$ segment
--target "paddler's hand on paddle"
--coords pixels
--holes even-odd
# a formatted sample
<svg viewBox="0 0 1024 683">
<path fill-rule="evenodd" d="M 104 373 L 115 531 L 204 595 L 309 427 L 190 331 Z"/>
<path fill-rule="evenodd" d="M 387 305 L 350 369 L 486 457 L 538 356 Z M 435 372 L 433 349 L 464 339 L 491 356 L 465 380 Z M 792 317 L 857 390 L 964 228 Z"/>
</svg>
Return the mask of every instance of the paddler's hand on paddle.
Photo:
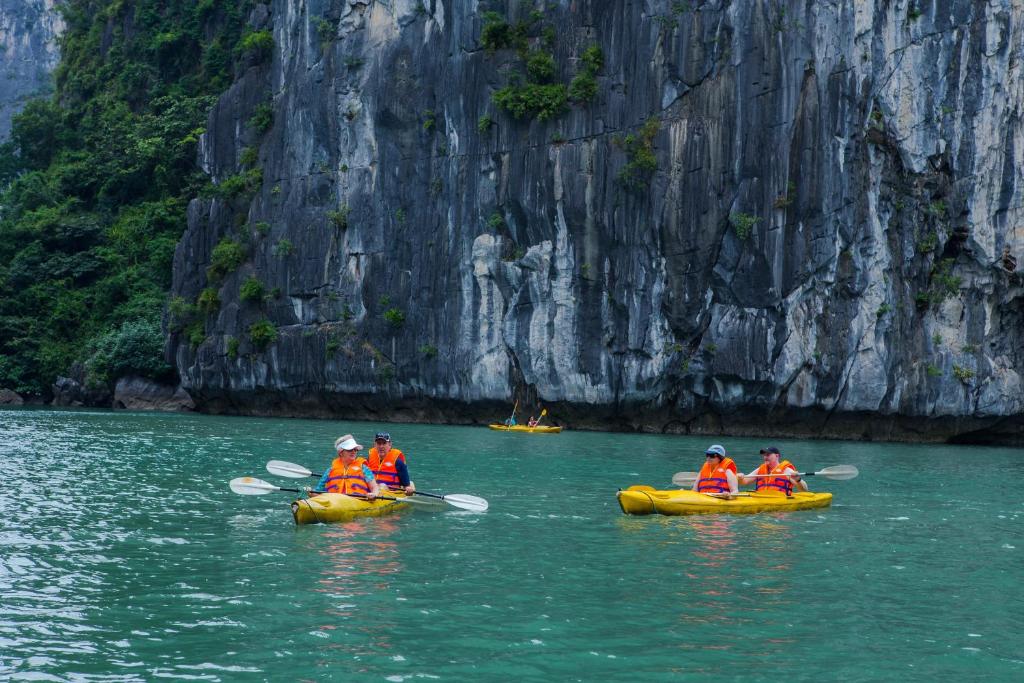
<svg viewBox="0 0 1024 683">
<path fill-rule="evenodd" d="M 407 495 L 411 495 L 415 493 L 416 489 L 414 483 L 410 481 L 408 485 L 404 487 L 404 490 Z"/>
</svg>

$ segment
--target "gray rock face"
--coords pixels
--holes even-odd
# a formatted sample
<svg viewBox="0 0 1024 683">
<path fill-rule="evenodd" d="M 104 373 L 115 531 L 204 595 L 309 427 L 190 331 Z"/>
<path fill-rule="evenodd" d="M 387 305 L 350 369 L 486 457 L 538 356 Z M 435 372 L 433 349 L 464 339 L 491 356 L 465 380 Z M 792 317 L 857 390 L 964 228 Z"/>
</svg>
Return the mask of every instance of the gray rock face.
<svg viewBox="0 0 1024 683">
<path fill-rule="evenodd" d="M 59 60 L 59 47 L 56 42 L 64 28 L 62 19 L 56 8 L 57 0 L 0 0 L 0 140 L 6 139 L 10 132 L 12 116 L 20 111 L 26 100 L 51 90 L 51 75 Z"/>
<path fill-rule="evenodd" d="M 527 71 L 515 49 L 488 52 L 479 45 L 485 3 L 400 0 L 290 3 L 282 0 L 253 12 L 253 23 L 273 31 L 273 59 L 249 67 L 213 109 L 200 160 L 218 184 L 243 170 L 244 148 L 257 149 L 262 182 L 252 196 L 195 200 L 175 259 L 173 292 L 192 302 L 206 286 L 218 290 L 220 309 L 204 319 L 206 340 L 194 347 L 183 333 L 172 333 L 167 351 L 201 410 L 476 421 L 506 413 L 514 399 L 546 406 L 554 420 L 572 426 L 690 432 L 1023 442 L 1024 286 L 1005 258 L 1023 253 L 1022 135 L 1024 8 L 1010 0 L 906 2 L 607 2 L 582 0 L 536 3 L 542 18 L 533 23 L 524 4 L 511 2 L 510 22 L 526 21 L 531 48 L 553 54 L 560 83 L 581 72 L 583 51 L 596 43 L 604 54 L 596 98 L 547 120 L 512 118 L 493 104 L 491 94 Z M 207 280 L 213 249 L 225 237 L 245 244 L 246 262 L 220 282 Z M 248 122 L 262 102 L 272 105 L 273 125 L 263 134 Z M 270 320 L 278 336 L 266 346 L 253 342 L 250 325 Z M 267 296 L 242 299 L 239 286 L 253 277 Z M 647 121 L 655 167 L 645 174 L 643 125 Z"/>
<path fill-rule="evenodd" d="M 114 393 L 113 407 L 117 409 L 136 410 L 177 411 L 190 411 L 196 407 L 187 392 L 180 386 L 175 387 L 157 383 L 145 378 L 130 376 L 120 378 L 117 382 Z"/>
<path fill-rule="evenodd" d="M 12 405 L 19 406 L 24 404 L 23 398 L 17 393 L 8 389 L 0 389 L 0 405 Z"/>
</svg>

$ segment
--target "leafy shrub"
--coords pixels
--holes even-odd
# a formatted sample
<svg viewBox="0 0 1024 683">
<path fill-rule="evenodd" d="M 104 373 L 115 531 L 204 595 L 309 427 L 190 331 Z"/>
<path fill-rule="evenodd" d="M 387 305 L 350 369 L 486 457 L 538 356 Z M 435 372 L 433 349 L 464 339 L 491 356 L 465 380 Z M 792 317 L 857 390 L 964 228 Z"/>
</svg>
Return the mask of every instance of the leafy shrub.
<svg viewBox="0 0 1024 683">
<path fill-rule="evenodd" d="M 261 103 L 255 107 L 253 114 L 247 124 L 255 131 L 260 134 L 264 133 L 270 129 L 273 123 L 273 109 L 271 103 Z"/>
<path fill-rule="evenodd" d="M 496 105 L 510 113 L 514 118 L 535 117 L 541 120 L 546 120 L 557 116 L 567 109 L 568 90 L 564 84 L 543 84 L 528 83 L 523 85 L 508 85 L 494 92 L 492 98 Z"/>
<path fill-rule="evenodd" d="M 423 130 L 428 133 L 432 132 L 436 125 L 436 118 L 435 114 L 433 110 L 426 110 L 424 115 Z"/>
<path fill-rule="evenodd" d="M 225 236 L 214 248 L 211 254 L 211 263 L 207 270 L 207 278 L 212 282 L 218 282 L 235 270 L 245 261 L 246 255 L 244 249 L 241 244 Z"/>
<path fill-rule="evenodd" d="M 201 291 L 197 299 L 197 308 L 205 314 L 210 315 L 214 314 L 219 310 L 220 302 L 217 290 L 211 286 Z"/>
<path fill-rule="evenodd" d="M 328 211 L 327 214 L 328 220 L 337 228 L 341 230 L 346 230 L 349 224 L 348 220 L 350 212 L 350 208 L 347 204 L 343 204 L 336 210 Z"/>
<path fill-rule="evenodd" d="M 315 29 L 322 47 L 325 46 L 334 40 L 336 33 L 336 28 L 334 24 L 328 20 L 322 17 L 318 17 L 314 19 Z"/>
<path fill-rule="evenodd" d="M 596 76 L 603 67 L 604 62 L 603 53 L 597 44 L 588 47 L 581 56 L 581 61 L 583 68 L 573 79 L 569 87 L 569 96 L 574 102 L 583 103 L 593 100 L 597 93 L 598 88 Z"/>
<path fill-rule="evenodd" d="M 254 168 L 225 178 L 222 182 L 214 187 L 214 194 L 222 198 L 231 199 L 242 197 L 251 197 L 259 190 L 264 176 L 261 168 Z"/>
<path fill-rule="evenodd" d="M 438 354 L 438 350 L 436 346 L 428 344 L 424 344 L 419 348 L 419 352 L 426 358 L 435 358 Z"/>
<path fill-rule="evenodd" d="M 264 295 L 264 287 L 261 281 L 254 276 L 249 276 L 242 284 L 239 289 L 239 296 L 241 300 L 245 301 L 260 302 Z"/>
<path fill-rule="evenodd" d="M 753 228 L 760 219 L 752 215 L 740 212 L 736 212 L 729 215 L 729 220 L 737 236 L 741 240 L 745 240 L 749 238 Z"/>
<path fill-rule="evenodd" d="M 493 120 L 490 115 L 485 114 L 478 119 L 477 129 L 480 133 L 484 133 L 488 131 L 493 124 Z"/>
<path fill-rule="evenodd" d="M 239 157 L 239 166 L 242 168 L 246 168 L 255 165 L 258 161 L 258 149 L 250 146 L 243 149 Z"/>
<path fill-rule="evenodd" d="M 277 340 L 278 336 L 277 330 L 273 323 L 265 318 L 250 325 L 249 330 L 250 341 L 257 350 L 262 351 Z"/>
<path fill-rule="evenodd" d="M 230 360 L 234 360 L 238 357 L 239 347 L 239 339 L 232 337 L 228 337 L 226 341 L 226 349 L 227 355 Z"/>
<path fill-rule="evenodd" d="M 643 124 L 637 134 L 627 135 L 620 143 L 627 155 L 628 161 L 619 174 L 618 178 L 626 187 L 634 190 L 645 188 L 648 184 L 650 177 L 657 168 L 657 160 L 653 150 L 653 141 L 660 127 L 658 119 L 652 118 Z"/>
<path fill-rule="evenodd" d="M 94 351 L 86 363 L 86 369 L 91 381 L 95 383 L 108 383 L 127 375 L 137 375 L 154 379 L 163 379 L 172 373 L 171 367 L 163 360 L 164 339 L 160 326 L 156 321 L 143 319 L 125 322 L 116 329 L 109 331 L 97 339 Z"/>
<path fill-rule="evenodd" d="M 399 308 L 390 308 L 384 312 L 383 317 L 392 327 L 399 328 L 405 323 L 405 315 Z"/>
<path fill-rule="evenodd" d="M 587 72 L 583 72 L 576 75 L 570 83 L 568 94 L 570 99 L 579 103 L 584 103 L 593 100 L 597 93 L 598 87 L 596 78 L 591 74 Z"/>
<path fill-rule="evenodd" d="M 249 32 L 241 38 L 236 48 L 236 53 L 242 56 L 252 59 L 257 63 L 261 63 L 269 59 L 272 54 L 275 44 L 273 37 L 270 31 L 265 30 Z"/>
<path fill-rule="evenodd" d="M 526 62 L 527 73 L 532 82 L 541 84 L 549 82 L 555 77 L 556 67 L 553 56 L 548 53 L 540 51 L 534 51 L 529 53 Z"/>
<path fill-rule="evenodd" d="M 953 365 L 953 375 L 957 379 L 966 384 L 975 376 L 975 372 L 967 368 L 957 365 Z"/>
<path fill-rule="evenodd" d="M 495 212 L 487 219 L 487 227 L 492 230 L 499 230 L 505 226 L 505 221 L 501 213 Z"/>
<path fill-rule="evenodd" d="M 274 256 L 280 259 L 286 259 L 294 252 L 294 248 L 292 242 L 286 238 L 283 238 L 278 241 L 273 250 Z"/>
</svg>

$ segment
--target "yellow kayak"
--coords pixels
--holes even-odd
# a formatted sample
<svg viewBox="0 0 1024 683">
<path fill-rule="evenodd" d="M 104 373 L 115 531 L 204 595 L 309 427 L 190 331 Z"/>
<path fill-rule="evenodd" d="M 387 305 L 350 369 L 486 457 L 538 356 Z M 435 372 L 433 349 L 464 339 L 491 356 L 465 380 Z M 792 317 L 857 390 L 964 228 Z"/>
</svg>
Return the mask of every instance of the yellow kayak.
<svg viewBox="0 0 1024 683">
<path fill-rule="evenodd" d="M 618 501 L 624 513 L 638 515 L 656 514 L 675 515 L 718 513 L 751 513 L 798 510 L 826 507 L 831 504 L 832 494 L 819 492 L 796 492 L 790 497 L 773 493 L 741 493 L 736 497 L 729 499 L 687 490 L 657 490 L 648 486 L 633 486 L 617 492 Z"/>
<path fill-rule="evenodd" d="M 296 525 L 345 521 L 364 516 L 381 516 L 408 507 L 408 503 L 399 500 L 387 499 L 368 500 L 337 493 L 325 493 L 306 499 L 300 499 L 292 502 L 291 507 Z M 401 499 L 402 495 L 391 492 L 388 496 Z"/>
<path fill-rule="evenodd" d="M 558 433 L 562 431 L 562 427 L 554 426 L 539 426 L 531 427 L 524 425 L 517 425 L 509 426 L 501 424 L 488 424 L 490 429 L 498 431 L 514 432 L 537 433 Z"/>
</svg>

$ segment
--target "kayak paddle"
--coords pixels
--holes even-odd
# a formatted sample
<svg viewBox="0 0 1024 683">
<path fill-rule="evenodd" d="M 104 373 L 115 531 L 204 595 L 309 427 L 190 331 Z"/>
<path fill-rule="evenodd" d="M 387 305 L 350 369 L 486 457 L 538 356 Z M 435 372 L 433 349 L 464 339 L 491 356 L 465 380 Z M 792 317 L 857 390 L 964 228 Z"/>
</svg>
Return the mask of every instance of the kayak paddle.
<svg viewBox="0 0 1024 683">
<path fill-rule="evenodd" d="M 846 480 L 854 478 L 858 476 L 859 472 L 856 467 L 849 465 L 838 465 L 824 468 L 816 472 L 797 472 L 796 475 L 804 477 L 811 476 L 822 476 L 828 479 L 837 480 Z M 695 472 L 679 472 L 672 476 L 672 483 L 681 486 L 691 486 L 699 477 L 699 473 Z M 755 477 L 776 477 L 781 476 L 778 474 L 761 474 L 757 475 L 749 475 Z"/>
<path fill-rule="evenodd" d="M 276 491 L 280 491 L 298 493 L 304 492 L 299 489 L 278 487 L 262 480 L 251 477 L 240 477 L 230 481 L 229 485 L 232 491 L 238 494 L 245 495 L 264 495 Z M 401 498 L 382 496 L 377 496 L 376 500 L 387 500 L 403 502 L 407 502 L 426 503 L 426 501 L 417 501 L 406 498 Z M 352 494 L 345 494 L 351 497 L 369 499 L 367 496 Z"/>
<path fill-rule="evenodd" d="M 423 496 L 440 500 L 456 508 L 478 512 L 485 512 L 490 504 L 483 498 L 467 494 L 436 494 L 423 492 L 416 490 L 413 495 Z M 272 474 L 291 478 L 318 477 L 322 476 L 298 464 L 277 460 L 273 460 L 267 463 L 267 470 Z M 416 501 L 424 504 L 428 501 Z"/>
</svg>

